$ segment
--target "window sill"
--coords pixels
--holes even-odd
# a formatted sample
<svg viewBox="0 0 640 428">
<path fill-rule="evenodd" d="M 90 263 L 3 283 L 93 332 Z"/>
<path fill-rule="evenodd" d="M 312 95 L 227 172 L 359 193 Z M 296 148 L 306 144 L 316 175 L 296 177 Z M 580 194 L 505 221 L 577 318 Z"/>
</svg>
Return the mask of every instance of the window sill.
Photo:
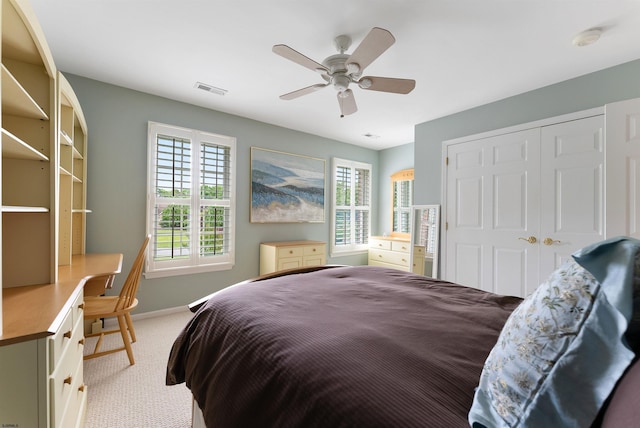
<svg viewBox="0 0 640 428">
<path fill-rule="evenodd" d="M 151 279 L 184 275 L 203 273 L 219 271 L 230 270 L 234 267 L 234 263 L 221 263 L 219 264 L 211 265 L 191 266 L 161 269 L 153 271 L 148 271 L 143 273 L 145 279 Z"/>
</svg>

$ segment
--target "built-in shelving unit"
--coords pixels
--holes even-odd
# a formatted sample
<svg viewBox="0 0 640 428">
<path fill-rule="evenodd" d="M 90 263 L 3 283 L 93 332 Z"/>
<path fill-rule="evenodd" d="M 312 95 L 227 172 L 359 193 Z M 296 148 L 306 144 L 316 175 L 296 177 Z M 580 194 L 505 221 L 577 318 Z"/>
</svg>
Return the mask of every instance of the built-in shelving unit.
<svg viewBox="0 0 640 428">
<path fill-rule="evenodd" d="M 55 82 L 57 73 L 52 57 L 40 28 L 29 19 L 30 9 L 22 0 L 2 0 L 1 94 L 2 172 L 2 284 L 3 288 L 55 282 L 57 271 L 56 253 L 55 249 L 57 205 L 56 192 L 56 170 L 57 156 L 55 132 L 56 106 Z"/>
<path fill-rule="evenodd" d="M 59 164 L 59 200 L 60 206 L 58 252 L 58 265 L 70 265 L 73 255 L 84 254 L 85 246 L 86 202 L 86 164 L 87 126 L 79 103 L 70 85 L 63 75 L 59 74 L 57 81 L 58 86 L 59 128 L 58 134 L 60 159 Z"/>
<path fill-rule="evenodd" d="M 87 401 L 87 389 L 83 382 L 82 359 L 84 342 L 82 307 L 84 278 L 88 275 L 120 272 L 121 255 L 112 267 L 90 266 L 92 258 L 85 256 L 87 127 L 78 100 L 66 79 L 57 71 L 43 33 L 28 0 L 0 0 L 0 54 L 0 92 L 1 214 L 2 230 L 0 309 L 0 377 L 5 380 L 0 383 L 0 421 L 3 425 L 51 428 L 82 427 Z"/>
</svg>

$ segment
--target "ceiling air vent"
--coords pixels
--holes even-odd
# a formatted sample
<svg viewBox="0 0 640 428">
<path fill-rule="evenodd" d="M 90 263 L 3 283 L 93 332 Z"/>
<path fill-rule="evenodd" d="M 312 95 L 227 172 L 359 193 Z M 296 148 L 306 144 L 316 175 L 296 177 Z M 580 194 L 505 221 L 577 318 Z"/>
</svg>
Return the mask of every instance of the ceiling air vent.
<svg viewBox="0 0 640 428">
<path fill-rule="evenodd" d="M 224 89 L 220 88 L 200 82 L 196 82 L 194 86 L 195 88 L 209 92 L 219 95 L 225 95 L 228 91 Z"/>
</svg>

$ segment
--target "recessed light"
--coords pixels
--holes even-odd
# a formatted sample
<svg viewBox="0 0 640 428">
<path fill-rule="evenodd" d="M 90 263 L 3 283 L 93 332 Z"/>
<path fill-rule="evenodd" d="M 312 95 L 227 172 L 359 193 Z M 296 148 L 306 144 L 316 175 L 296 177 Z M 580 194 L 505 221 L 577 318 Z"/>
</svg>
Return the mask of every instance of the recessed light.
<svg viewBox="0 0 640 428">
<path fill-rule="evenodd" d="M 573 45 L 580 47 L 586 46 L 595 43 L 600 37 L 602 33 L 602 29 L 598 28 L 594 28 L 589 30 L 584 31 L 575 36 L 573 40 Z"/>
</svg>

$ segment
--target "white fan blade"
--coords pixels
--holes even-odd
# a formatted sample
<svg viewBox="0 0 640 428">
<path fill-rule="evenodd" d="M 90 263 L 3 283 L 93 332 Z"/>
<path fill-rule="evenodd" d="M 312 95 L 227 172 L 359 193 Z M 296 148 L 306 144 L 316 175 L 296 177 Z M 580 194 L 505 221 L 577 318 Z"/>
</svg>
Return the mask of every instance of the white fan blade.
<svg viewBox="0 0 640 428">
<path fill-rule="evenodd" d="M 395 43 L 395 39 L 389 31 L 375 26 L 350 56 L 346 63 L 347 67 L 350 64 L 357 64 L 358 73 L 362 72 L 362 71 L 391 46 Z"/>
<path fill-rule="evenodd" d="M 281 95 L 280 98 L 284 100 L 291 100 L 310 93 L 314 92 L 323 88 L 329 85 L 328 83 L 326 84 L 317 84 L 300 89 L 286 94 Z"/>
<path fill-rule="evenodd" d="M 385 77 L 365 76 L 358 81 L 358 85 L 363 89 L 368 90 L 403 94 L 407 94 L 415 88 L 416 80 L 407 79 L 389 78 Z"/>
<path fill-rule="evenodd" d="M 357 111 L 357 107 L 354 96 L 352 90 L 348 89 L 338 93 L 337 96 L 341 112 L 341 117 L 355 113 Z"/>
<path fill-rule="evenodd" d="M 329 71 L 325 66 L 309 58 L 293 49 L 288 46 L 280 44 L 281 45 L 274 45 L 272 49 L 273 52 L 285 58 L 316 72 L 325 73 Z"/>
</svg>

